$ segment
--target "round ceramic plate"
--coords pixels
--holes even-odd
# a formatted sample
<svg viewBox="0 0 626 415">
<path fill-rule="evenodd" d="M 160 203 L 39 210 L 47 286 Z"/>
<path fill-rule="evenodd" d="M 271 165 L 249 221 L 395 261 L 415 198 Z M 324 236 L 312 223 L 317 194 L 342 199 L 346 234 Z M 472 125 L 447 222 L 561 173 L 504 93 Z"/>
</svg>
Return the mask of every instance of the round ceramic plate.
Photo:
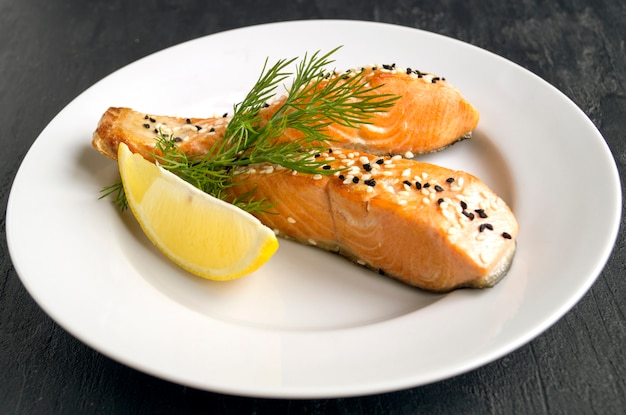
<svg viewBox="0 0 626 415">
<path fill-rule="evenodd" d="M 334 397 L 377 393 L 420 385 L 451 377 L 493 361 L 534 338 L 567 312 L 589 288 L 602 270 L 615 241 L 619 222 L 621 198 L 616 166 L 601 135 L 582 111 L 556 89 L 519 66 L 486 51 L 446 37 L 404 27 L 353 21 L 306 21 L 264 25 L 225 32 L 194 40 L 146 57 L 110 75 L 83 93 L 55 117 L 34 143 L 17 174 L 9 199 L 6 227 L 10 252 L 20 278 L 39 305 L 67 331 L 103 354 L 139 370 L 192 387 L 232 394 L 289 398 Z M 283 241 L 278 252 L 262 269 L 240 280 L 221 284 L 192 277 L 171 264 L 148 242 L 130 213 L 121 213 L 108 201 L 98 200 L 100 188 L 117 180 L 117 165 L 91 148 L 91 136 L 102 113 L 110 106 L 127 106 L 149 114 L 203 116 L 228 111 L 255 82 L 264 62 L 337 48 L 335 68 L 346 69 L 370 63 L 394 63 L 446 76 L 482 114 L 474 138 L 422 159 L 456 169 L 463 169 L 483 179 L 512 207 L 521 225 L 517 255 L 509 275 L 491 290 L 458 290 L 444 295 L 427 293 L 375 274 L 330 253 Z"/>
</svg>

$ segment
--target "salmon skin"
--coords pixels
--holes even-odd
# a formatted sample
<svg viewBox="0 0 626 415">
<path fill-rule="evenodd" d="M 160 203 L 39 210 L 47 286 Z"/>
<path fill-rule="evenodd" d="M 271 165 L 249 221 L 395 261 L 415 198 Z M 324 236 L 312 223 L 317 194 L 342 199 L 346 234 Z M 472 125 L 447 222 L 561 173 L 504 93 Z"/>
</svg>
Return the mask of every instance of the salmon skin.
<svg viewBox="0 0 626 415">
<path fill-rule="evenodd" d="M 392 107 L 380 112 L 374 113 L 368 123 L 352 127 L 331 123 L 323 131 L 332 142 L 333 148 L 356 149 L 376 155 L 401 154 L 415 155 L 438 151 L 462 139 L 469 138 L 479 121 L 479 113 L 461 94 L 457 89 L 443 78 L 411 69 L 398 68 L 394 65 L 378 65 L 353 69 L 333 76 L 350 77 L 359 72 L 368 86 L 377 88 L 370 93 L 378 95 L 387 94 L 399 97 Z M 206 153 L 215 142 L 223 138 L 226 125 L 230 119 L 229 115 L 207 118 L 182 118 L 139 113 L 127 108 L 110 107 L 102 117 L 92 140 L 94 147 L 104 154 L 115 159 L 117 146 L 123 140 L 131 150 L 146 154 L 154 152 L 155 138 L 161 129 L 163 133 L 174 135 L 182 151 L 189 155 Z M 278 97 L 262 111 L 262 116 L 268 119 L 284 102 L 284 97 Z M 298 138 L 298 132 L 287 130 L 281 140 L 292 140 Z M 134 138 L 129 141 L 124 141 L 128 135 Z"/>
<path fill-rule="evenodd" d="M 380 273 L 429 291 L 444 292 L 463 287 L 484 288 L 493 286 L 506 274 L 513 260 L 519 226 L 510 208 L 481 181 L 470 174 L 395 156 L 377 156 L 354 150 L 333 149 L 318 155 L 330 169 L 343 169 L 330 176 L 303 174 L 275 165 L 265 164 L 249 166 L 247 172 L 239 177 L 240 185 L 230 189 L 236 196 L 255 189 L 254 197 L 265 198 L 276 203 L 271 212 L 256 214 L 262 222 L 274 230 L 277 235 L 339 254 Z"/>
</svg>

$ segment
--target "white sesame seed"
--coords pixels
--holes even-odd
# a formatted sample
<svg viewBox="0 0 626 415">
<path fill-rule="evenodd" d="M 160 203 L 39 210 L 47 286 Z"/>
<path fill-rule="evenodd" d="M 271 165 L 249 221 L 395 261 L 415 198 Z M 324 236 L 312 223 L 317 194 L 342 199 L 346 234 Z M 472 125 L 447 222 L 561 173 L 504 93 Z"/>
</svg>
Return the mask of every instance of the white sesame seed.
<svg viewBox="0 0 626 415">
<path fill-rule="evenodd" d="M 362 260 L 358 259 L 360 260 L 357 260 L 357 264 L 362 265 L 362 266 L 367 264 L 366 263 L 366 262 Z"/>
<path fill-rule="evenodd" d="M 407 151 L 404 155 L 405 158 L 410 159 L 414 158 L 414 154 L 410 151 Z"/>
<path fill-rule="evenodd" d="M 404 177 L 409 177 L 411 173 L 411 170 L 412 169 L 408 168 L 404 170 L 401 175 Z"/>
<path fill-rule="evenodd" d="M 430 203 L 430 199 L 426 197 L 425 196 L 422 200 L 422 201 L 424 204 L 428 204 Z"/>
<path fill-rule="evenodd" d="M 391 160 L 398 160 L 402 159 L 402 156 L 400 155 L 395 155 L 391 157 Z"/>
<path fill-rule="evenodd" d="M 296 223 L 296 220 L 294 218 L 290 217 L 288 217 L 287 220 L 289 223 L 294 224 Z"/>
<path fill-rule="evenodd" d="M 369 159 L 367 157 L 363 156 L 362 155 L 359 159 L 360 162 L 364 164 L 365 164 L 369 163 Z"/>
<path fill-rule="evenodd" d="M 308 241 L 310 245 L 315 245 L 313 246 L 317 245 L 317 242 L 316 241 L 312 239 L 308 239 Z"/>
<path fill-rule="evenodd" d="M 313 177 L 314 180 L 319 180 L 323 178 L 323 175 L 319 174 L 315 174 Z"/>
<path fill-rule="evenodd" d="M 388 169 L 394 168 L 397 166 L 394 164 L 388 163 L 390 164 L 385 163 L 383 167 L 386 168 L 390 168 Z"/>
<path fill-rule="evenodd" d="M 405 205 L 409 202 L 408 201 L 407 199 L 402 199 L 398 200 L 397 204 L 400 205 Z"/>
<path fill-rule="evenodd" d="M 461 188 L 464 184 L 464 179 L 463 177 L 459 177 L 457 181 L 458 184 Z"/>
<path fill-rule="evenodd" d="M 294 170 L 292 170 L 291 174 L 295 176 L 296 175 L 298 174 L 298 171 Z"/>
</svg>

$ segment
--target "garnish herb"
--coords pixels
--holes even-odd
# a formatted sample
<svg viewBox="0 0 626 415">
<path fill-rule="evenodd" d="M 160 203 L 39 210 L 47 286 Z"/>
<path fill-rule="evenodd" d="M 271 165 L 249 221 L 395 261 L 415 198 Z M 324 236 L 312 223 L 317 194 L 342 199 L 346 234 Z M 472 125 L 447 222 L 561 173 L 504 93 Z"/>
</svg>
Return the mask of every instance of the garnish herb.
<svg viewBox="0 0 626 415">
<path fill-rule="evenodd" d="M 267 201 L 254 199 L 253 191 L 234 201 L 229 197 L 227 189 L 237 183 L 234 179 L 237 175 L 246 174 L 246 166 L 256 163 L 268 162 L 303 173 L 329 175 L 336 171 L 321 168 L 325 161 L 315 159 L 315 154 L 327 150 L 332 140 L 325 132 L 325 127 L 332 123 L 354 128 L 367 123 L 374 114 L 392 106 L 399 97 L 386 94 L 375 94 L 376 87 L 371 87 L 365 82 L 363 71 L 345 75 L 327 72 L 324 68 L 334 61 L 329 58 L 338 48 L 322 55 L 318 51 L 310 56 L 306 55 L 296 66 L 295 74 L 287 71 L 287 67 L 293 64 L 298 58 L 280 60 L 270 67 L 266 59 L 261 75 L 243 101 L 235 105 L 233 115 L 226 128 L 224 138 L 215 143 L 206 154 L 189 156 L 180 151 L 172 135 L 159 132 L 154 156 L 160 166 L 172 172 L 205 192 L 234 204 L 250 212 L 268 210 L 271 206 Z M 115 184 L 102 189 L 103 197 L 112 195 L 116 204 L 124 209 L 125 201 L 122 184 Z M 293 74 L 293 80 L 284 97 L 271 108 L 271 115 L 262 111 L 275 96 L 277 88 Z M 278 140 L 288 129 L 298 131 L 298 138 L 287 141 Z"/>
</svg>

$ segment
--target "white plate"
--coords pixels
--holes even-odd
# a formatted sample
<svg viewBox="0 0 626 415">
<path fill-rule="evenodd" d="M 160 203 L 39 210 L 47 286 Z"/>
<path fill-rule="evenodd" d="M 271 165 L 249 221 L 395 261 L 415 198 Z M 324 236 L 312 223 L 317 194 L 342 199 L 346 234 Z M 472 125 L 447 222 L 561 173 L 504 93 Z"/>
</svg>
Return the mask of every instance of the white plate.
<svg viewBox="0 0 626 415">
<path fill-rule="evenodd" d="M 531 340 L 560 318 L 582 297 L 602 270 L 617 236 L 621 201 L 617 169 L 604 140 L 589 119 L 563 94 L 519 66 L 478 48 L 442 36 L 398 26 L 350 21 L 307 21 L 265 25 L 226 32 L 191 41 L 144 58 L 103 79 L 74 100 L 44 130 L 29 151 L 15 179 L 8 206 L 6 228 L 11 257 L 25 286 L 41 307 L 68 332 L 105 355 L 147 373 L 193 387 L 234 394 L 273 397 L 332 397 L 376 393 L 420 385 L 450 377 L 493 361 Z M 91 134 L 107 106 L 128 106 L 151 114 L 207 115 L 228 110 L 256 80 L 266 56 L 272 61 L 319 50 L 328 51 L 341 44 L 343 48 L 335 55 L 337 70 L 372 63 L 394 63 L 440 74 L 456 85 L 481 112 L 481 121 L 474 138 L 424 159 L 479 175 L 511 205 L 521 225 L 517 255 L 509 275 L 492 290 L 461 290 L 443 296 L 425 293 L 364 270 L 334 255 L 282 241 L 279 252 L 259 272 L 230 283 L 214 283 L 187 275 L 168 262 L 149 244 L 130 214 L 120 214 L 112 204 L 98 199 L 100 189 L 116 179 L 116 165 L 90 148 Z"/>
</svg>

